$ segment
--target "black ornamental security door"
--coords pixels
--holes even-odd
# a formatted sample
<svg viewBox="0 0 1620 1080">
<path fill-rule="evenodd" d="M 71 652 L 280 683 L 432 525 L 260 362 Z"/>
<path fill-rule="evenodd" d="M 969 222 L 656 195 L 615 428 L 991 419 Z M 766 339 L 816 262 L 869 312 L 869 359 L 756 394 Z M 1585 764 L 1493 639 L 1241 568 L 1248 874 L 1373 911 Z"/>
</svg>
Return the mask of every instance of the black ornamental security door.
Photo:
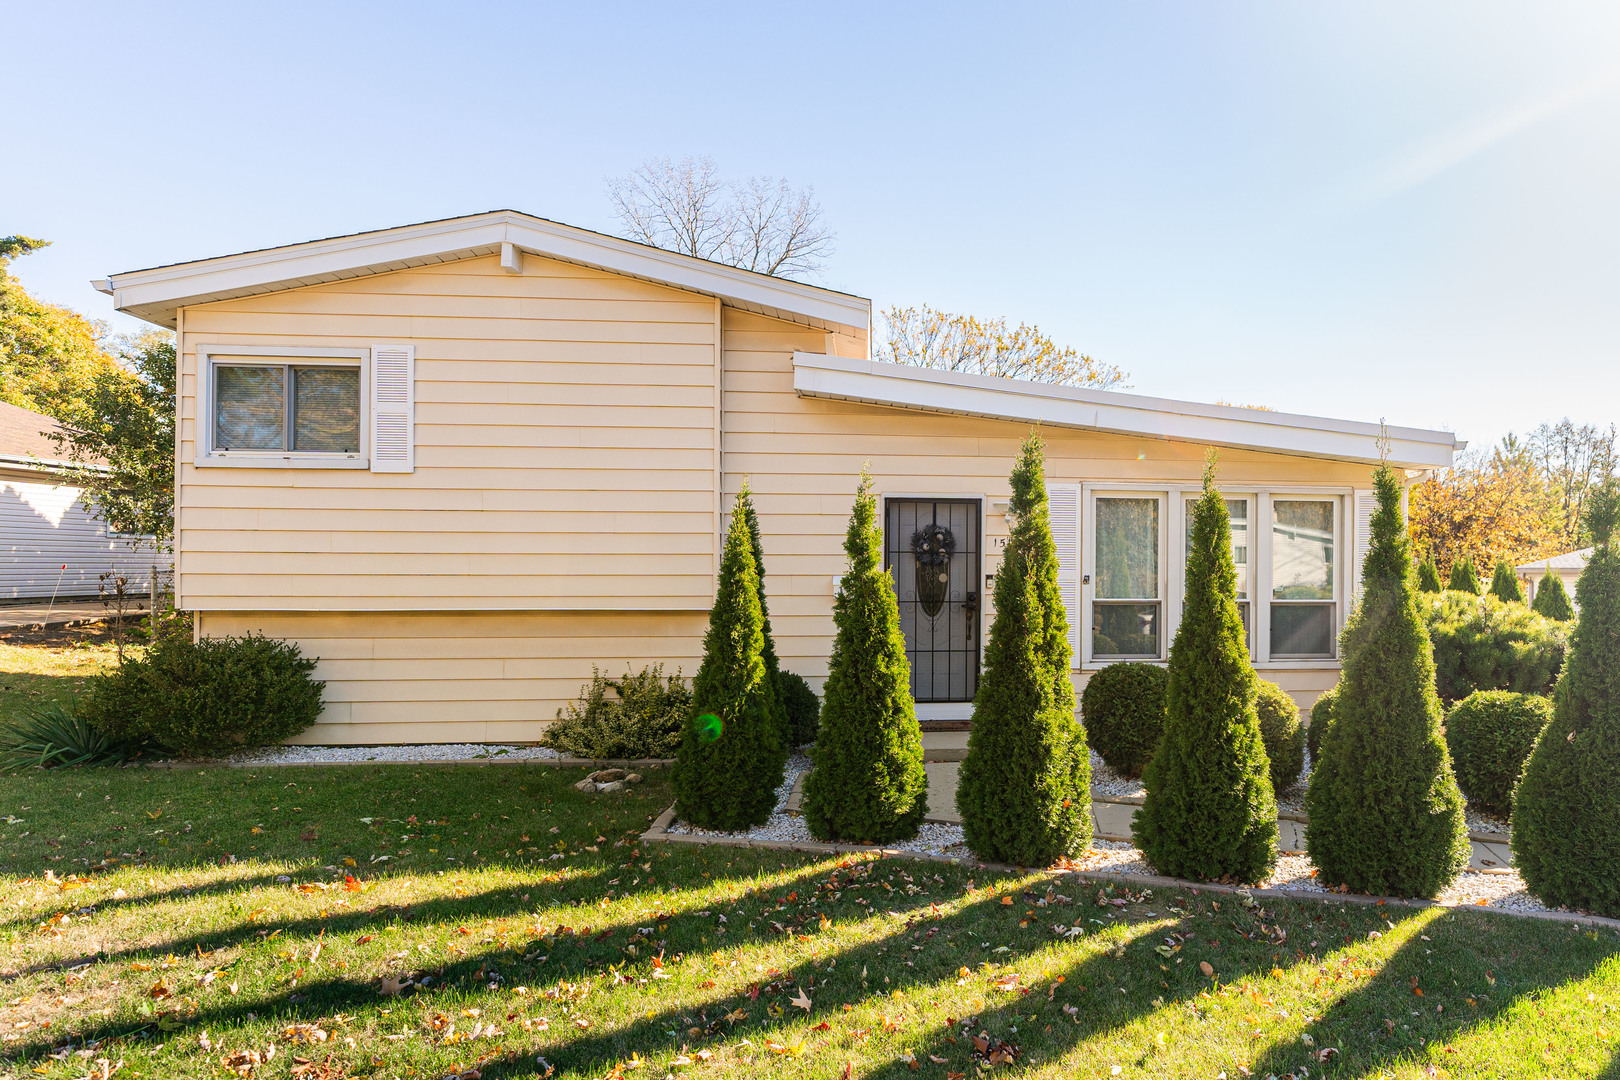
<svg viewBox="0 0 1620 1080">
<path fill-rule="evenodd" d="M 976 500 L 898 498 L 885 500 L 885 562 L 896 588 L 901 625 L 912 670 L 912 691 L 918 703 L 966 702 L 974 699 L 979 671 L 980 503 Z"/>
</svg>

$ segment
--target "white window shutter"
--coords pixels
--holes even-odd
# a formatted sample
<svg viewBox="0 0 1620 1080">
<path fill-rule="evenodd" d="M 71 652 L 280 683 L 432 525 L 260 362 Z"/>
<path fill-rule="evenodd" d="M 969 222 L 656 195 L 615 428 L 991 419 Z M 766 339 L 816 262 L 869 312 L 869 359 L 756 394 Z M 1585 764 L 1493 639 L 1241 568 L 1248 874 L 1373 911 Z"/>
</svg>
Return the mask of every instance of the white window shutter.
<svg viewBox="0 0 1620 1080">
<path fill-rule="evenodd" d="M 1050 485 L 1047 490 L 1049 505 L 1049 519 L 1058 561 L 1058 577 L 1060 593 L 1068 616 L 1069 638 L 1074 666 L 1079 667 L 1079 626 L 1080 622 L 1079 555 L 1079 489 L 1073 485 Z"/>
<path fill-rule="evenodd" d="M 1354 539 L 1352 577 L 1352 602 L 1359 600 L 1361 592 L 1363 565 L 1371 543 L 1372 519 L 1377 508 L 1376 492 L 1369 490 L 1356 490 L 1354 494 Z"/>
<path fill-rule="evenodd" d="M 414 471 L 414 345 L 373 345 L 372 350 L 370 444 L 370 471 L 378 473 L 409 473 Z"/>
</svg>

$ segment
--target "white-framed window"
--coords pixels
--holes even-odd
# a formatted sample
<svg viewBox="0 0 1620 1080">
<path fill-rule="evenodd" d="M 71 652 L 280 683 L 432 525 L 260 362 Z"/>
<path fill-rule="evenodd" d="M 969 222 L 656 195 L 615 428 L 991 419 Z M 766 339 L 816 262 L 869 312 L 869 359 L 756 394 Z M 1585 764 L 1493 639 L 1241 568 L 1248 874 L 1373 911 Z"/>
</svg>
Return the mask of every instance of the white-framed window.
<svg viewBox="0 0 1620 1080">
<path fill-rule="evenodd" d="M 1252 659 L 1257 665 L 1314 667 L 1337 662 L 1337 637 L 1360 579 L 1352 570 L 1365 554 L 1368 531 L 1362 510 L 1371 493 L 1347 488 L 1278 487 L 1224 489 L 1237 576 L 1238 598 Z M 1066 559 L 1065 541 L 1054 528 L 1063 586 L 1065 566 L 1078 566 L 1078 581 L 1063 592 L 1071 623 L 1081 628 L 1074 664 L 1092 668 L 1123 660 L 1165 661 L 1185 604 L 1185 570 L 1193 509 L 1201 488 L 1195 483 L 1135 484 L 1102 482 L 1048 485 L 1054 508 L 1072 499 L 1080 518 L 1077 528 L 1063 530 L 1075 545 L 1073 559 Z"/>
<path fill-rule="evenodd" d="M 339 468 L 410 472 L 414 464 L 414 346 L 383 346 L 340 348 L 198 345 L 196 465 L 259 468 Z"/>
<path fill-rule="evenodd" d="M 1340 592 L 1339 537 L 1340 498 L 1277 495 L 1270 500 L 1270 523 L 1269 656 L 1274 659 L 1330 658 L 1335 656 Z"/>
<path fill-rule="evenodd" d="M 1165 565 L 1165 495 L 1159 492 L 1121 492 L 1095 493 L 1090 502 L 1089 554 L 1091 587 L 1087 592 L 1090 602 L 1088 654 L 1095 659 L 1158 659 L 1164 651 Z"/>
</svg>

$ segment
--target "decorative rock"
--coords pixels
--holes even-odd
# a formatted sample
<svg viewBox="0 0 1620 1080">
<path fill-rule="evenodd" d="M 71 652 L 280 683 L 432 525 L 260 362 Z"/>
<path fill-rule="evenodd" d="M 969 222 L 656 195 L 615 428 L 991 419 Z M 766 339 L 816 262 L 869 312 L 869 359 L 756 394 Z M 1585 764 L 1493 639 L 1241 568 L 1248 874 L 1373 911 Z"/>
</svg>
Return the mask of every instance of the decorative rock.
<svg viewBox="0 0 1620 1080">
<path fill-rule="evenodd" d="M 615 780 L 596 784 L 596 791 L 599 793 L 613 792 L 622 790 L 626 787 L 626 782 L 622 780 Z"/>
<path fill-rule="evenodd" d="M 630 773 L 624 777 L 625 783 L 633 784 L 642 782 L 642 776 L 637 773 Z"/>
<path fill-rule="evenodd" d="M 624 780 L 629 774 L 623 769 L 612 768 L 595 771 L 588 778 L 600 784 Z"/>
<path fill-rule="evenodd" d="M 598 790 L 597 785 L 591 778 L 586 778 L 577 782 L 574 786 L 575 790 L 587 794 L 596 792 Z"/>
</svg>

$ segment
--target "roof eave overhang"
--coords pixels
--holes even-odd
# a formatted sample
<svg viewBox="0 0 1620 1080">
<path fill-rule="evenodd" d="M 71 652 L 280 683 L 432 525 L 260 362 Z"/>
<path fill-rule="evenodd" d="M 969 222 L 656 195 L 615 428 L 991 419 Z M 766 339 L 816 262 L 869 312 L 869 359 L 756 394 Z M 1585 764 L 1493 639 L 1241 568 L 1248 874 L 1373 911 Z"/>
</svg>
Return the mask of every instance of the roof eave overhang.
<svg viewBox="0 0 1620 1080">
<path fill-rule="evenodd" d="M 1321 459 L 1376 464 L 1386 459 L 1396 468 L 1427 469 L 1450 466 L 1461 445 L 1451 433 L 1279 413 L 916 368 L 896 364 L 803 353 L 794 354 L 794 387 L 801 396 L 860 402 L 879 406 L 971 416 Z"/>
<path fill-rule="evenodd" d="M 716 297 L 730 306 L 823 329 L 867 331 L 870 323 L 870 300 L 810 285 L 734 268 L 510 211 L 488 213 L 112 275 L 105 281 L 118 310 L 161 326 L 175 328 L 177 312 L 185 307 L 498 253 L 508 244 L 517 250 Z"/>
</svg>

